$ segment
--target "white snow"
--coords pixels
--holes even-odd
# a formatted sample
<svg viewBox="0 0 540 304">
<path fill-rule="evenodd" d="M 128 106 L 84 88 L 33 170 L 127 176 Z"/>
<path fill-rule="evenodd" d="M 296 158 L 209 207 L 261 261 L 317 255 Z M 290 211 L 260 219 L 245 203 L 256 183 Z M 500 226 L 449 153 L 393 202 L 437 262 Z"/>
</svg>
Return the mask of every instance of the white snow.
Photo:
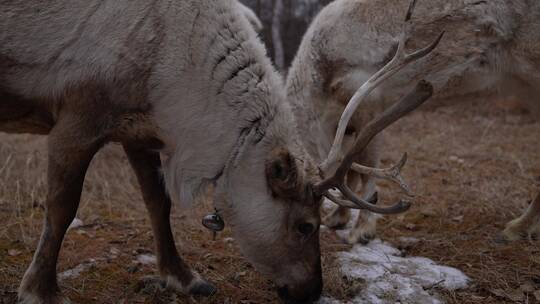
<svg viewBox="0 0 540 304">
<path fill-rule="evenodd" d="M 84 224 L 82 220 L 78 218 L 74 218 L 74 219 L 68 228 L 69 229 L 76 229 L 81 227 L 85 225 Z"/>
<path fill-rule="evenodd" d="M 346 303 L 377 304 L 411 303 L 424 304 L 437 304 L 442 302 L 434 287 L 450 290 L 462 289 L 468 286 L 469 278 L 459 270 L 454 268 L 438 265 L 432 260 L 421 257 L 402 257 L 400 251 L 390 245 L 379 240 L 371 241 L 367 246 L 361 245 L 356 245 L 348 252 L 338 253 L 338 259 L 341 264 L 343 274 L 352 279 L 358 279 L 364 281 L 361 293 Z M 338 304 L 342 302 L 328 298 L 324 298 L 318 303 L 325 304 Z"/>
<path fill-rule="evenodd" d="M 141 254 L 137 256 L 137 262 L 141 263 L 139 264 L 148 265 L 155 264 L 157 263 L 157 259 L 155 255 L 149 254 Z"/>
<path fill-rule="evenodd" d="M 366 245 L 355 245 L 349 252 L 342 252 L 338 254 L 338 260 L 341 265 L 341 269 L 344 275 L 351 280 L 357 280 L 361 283 L 360 293 L 344 303 L 367 304 L 393 304 L 397 303 L 434 304 L 443 303 L 437 289 L 453 290 L 466 288 L 470 280 L 464 273 L 457 269 L 437 264 L 428 258 L 420 257 L 403 257 L 401 251 L 387 243 L 380 240 L 375 240 Z M 318 303 L 325 304 L 340 304 L 344 302 L 329 298 L 322 298 Z M 349 231 L 339 231 L 340 236 L 347 235 Z M 414 244 L 413 238 L 409 238 L 410 243 Z"/>
<path fill-rule="evenodd" d="M 80 264 L 73 268 L 65 271 L 57 275 L 60 280 L 69 279 L 75 278 L 80 276 L 83 272 L 87 271 L 96 266 L 97 262 L 95 259 L 89 259 L 89 260 L 85 262 Z"/>
</svg>

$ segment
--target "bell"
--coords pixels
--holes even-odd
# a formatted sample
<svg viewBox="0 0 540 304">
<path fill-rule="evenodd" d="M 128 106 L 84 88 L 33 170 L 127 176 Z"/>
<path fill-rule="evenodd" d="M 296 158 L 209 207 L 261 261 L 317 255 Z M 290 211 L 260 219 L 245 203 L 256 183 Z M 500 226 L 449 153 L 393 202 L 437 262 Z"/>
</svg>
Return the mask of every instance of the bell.
<svg viewBox="0 0 540 304">
<path fill-rule="evenodd" d="M 206 216 L 202 219 L 202 222 L 203 226 L 210 230 L 214 232 L 219 232 L 224 230 L 225 225 L 223 220 L 217 213 L 213 213 Z"/>
</svg>

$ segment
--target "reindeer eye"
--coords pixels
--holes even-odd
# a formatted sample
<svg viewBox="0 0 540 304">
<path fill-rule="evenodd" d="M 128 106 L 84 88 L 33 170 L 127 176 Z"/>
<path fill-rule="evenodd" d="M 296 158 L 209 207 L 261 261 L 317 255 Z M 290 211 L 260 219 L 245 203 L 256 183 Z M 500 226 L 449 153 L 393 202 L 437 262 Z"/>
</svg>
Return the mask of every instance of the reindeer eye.
<svg viewBox="0 0 540 304">
<path fill-rule="evenodd" d="M 309 223 L 305 222 L 307 223 L 302 223 L 298 225 L 297 230 L 305 237 L 309 237 L 315 230 L 315 228 L 313 224 Z"/>
<path fill-rule="evenodd" d="M 272 176 L 277 179 L 281 180 L 285 180 L 287 178 L 287 174 L 285 170 L 280 162 L 274 162 L 272 168 Z"/>
</svg>

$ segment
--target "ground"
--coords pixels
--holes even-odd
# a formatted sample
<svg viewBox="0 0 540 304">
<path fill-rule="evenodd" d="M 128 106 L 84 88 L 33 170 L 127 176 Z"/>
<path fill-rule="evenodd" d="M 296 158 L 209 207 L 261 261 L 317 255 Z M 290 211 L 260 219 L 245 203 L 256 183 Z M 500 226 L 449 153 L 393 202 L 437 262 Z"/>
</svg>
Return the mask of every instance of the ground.
<svg viewBox="0 0 540 304">
<path fill-rule="evenodd" d="M 408 255 L 428 257 L 438 263 L 460 269 L 473 280 L 467 289 L 442 293 L 447 303 L 540 303 L 533 294 L 540 289 L 540 243 L 532 239 L 504 245 L 493 241 L 508 221 L 518 216 L 540 188 L 540 125 L 516 103 L 489 99 L 462 102 L 415 112 L 388 130 L 383 153 L 383 163 L 387 165 L 398 159 L 402 152 L 409 152 L 409 162 L 404 173 L 417 195 L 413 208 L 404 215 L 385 217 L 378 226 L 381 239 L 399 246 L 401 237 L 414 237 L 420 241 L 412 245 L 401 245 L 402 252 Z M 216 240 L 200 225 L 199 220 L 210 207 L 207 203 L 193 211 L 175 208 L 173 218 L 177 246 L 189 264 L 218 286 L 220 292 L 210 299 L 190 298 L 151 288 L 140 283 L 143 277 L 156 274 L 153 265 L 138 262 L 137 258 L 153 250 L 152 235 L 136 181 L 119 146 L 110 145 L 97 156 L 88 175 L 78 216 L 84 225 L 70 230 L 64 243 L 59 264 L 59 273 L 85 264 L 80 276 L 68 276 L 60 282 L 63 292 L 75 303 L 258 303 L 277 302 L 272 285 L 258 274 L 240 255 L 228 231 L 217 236 Z M 18 284 L 29 263 L 39 237 L 43 215 L 42 206 L 45 197 L 46 169 L 46 138 L 26 135 L 2 135 L 0 139 L 0 298 L 0 303 L 15 303 Z M 322 232 L 325 295 L 337 299 L 348 300 L 358 291 L 358 284 L 344 278 L 336 261 L 337 252 L 351 249 L 332 232 Z M 381 201 L 392 201 L 400 197 L 397 189 L 385 183 L 380 183 Z"/>
</svg>

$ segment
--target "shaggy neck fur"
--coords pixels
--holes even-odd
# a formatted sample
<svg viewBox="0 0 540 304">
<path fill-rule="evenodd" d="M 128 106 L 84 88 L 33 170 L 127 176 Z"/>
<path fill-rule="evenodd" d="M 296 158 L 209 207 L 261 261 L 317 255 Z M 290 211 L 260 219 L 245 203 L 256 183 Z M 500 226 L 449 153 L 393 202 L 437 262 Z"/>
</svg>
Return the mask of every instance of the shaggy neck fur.
<svg viewBox="0 0 540 304">
<path fill-rule="evenodd" d="M 237 4 L 232 1 L 205 1 L 200 3 L 191 1 L 191 8 L 181 9 L 188 4 L 182 2 L 169 8 L 165 13 L 166 28 L 174 29 L 166 34 L 160 65 L 155 69 L 160 72 L 152 79 L 158 86 L 151 97 L 156 103 L 155 115 L 162 132 L 162 137 L 166 143 L 166 148 L 163 152 L 164 160 L 164 174 L 171 196 L 183 204 L 190 204 L 201 187 L 221 177 L 226 166 L 241 150 L 247 135 L 262 136 L 277 112 L 284 110 L 282 90 L 283 86 L 281 79 L 267 58 L 264 49 L 256 34 L 243 15 L 232 6 Z M 183 20 L 189 20 L 190 28 L 179 28 L 174 26 L 178 14 L 183 14 Z M 190 45 L 189 49 L 181 46 L 187 41 Z"/>
</svg>

